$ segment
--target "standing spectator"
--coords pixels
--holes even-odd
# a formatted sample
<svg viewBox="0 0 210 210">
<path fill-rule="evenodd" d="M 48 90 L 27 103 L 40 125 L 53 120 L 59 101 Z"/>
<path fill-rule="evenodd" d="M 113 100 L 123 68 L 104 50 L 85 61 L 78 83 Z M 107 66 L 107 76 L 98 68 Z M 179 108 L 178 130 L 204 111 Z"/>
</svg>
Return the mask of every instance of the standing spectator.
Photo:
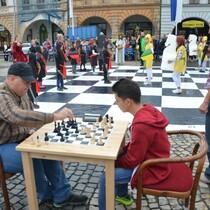
<svg viewBox="0 0 210 210">
<path fill-rule="evenodd" d="M 90 62 L 92 69 L 93 72 L 95 72 L 95 69 L 97 65 L 97 61 L 98 53 L 96 43 L 94 40 L 90 40 L 89 42 L 90 46 L 90 55 L 89 53 Z"/>
<path fill-rule="evenodd" d="M 28 62 L 27 56 L 23 53 L 22 48 L 22 43 L 21 43 L 19 35 L 16 35 L 15 37 L 15 41 L 13 42 L 12 49 L 13 63 L 18 62 Z"/>
<path fill-rule="evenodd" d="M 38 95 L 38 94 L 40 91 L 39 85 L 37 80 L 38 74 L 39 76 L 40 70 L 41 68 L 39 63 L 37 62 L 36 58 L 36 54 L 35 54 L 31 52 L 29 54 L 29 60 L 28 64 L 30 65 L 33 72 L 33 77 L 36 79 L 35 82 L 32 83 L 30 88 L 29 88 L 27 93 L 30 99 L 33 104 L 33 108 L 36 109 L 40 108 L 39 107 L 39 106 L 36 102 L 35 104 L 35 99 Z"/>
<path fill-rule="evenodd" d="M 66 76 L 65 67 L 66 58 L 65 58 L 63 50 L 63 46 L 62 42 L 57 42 L 56 47 L 56 54 L 55 58 L 56 62 L 57 80 L 57 90 L 59 91 L 63 91 L 63 90 L 68 88 L 64 87 L 64 84 L 63 80 Z"/>
<path fill-rule="evenodd" d="M 4 59 L 6 61 L 8 61 L 8 54 L 7 50 L 9 49 L 9 46 L 8 46 L 6 41 L 4 41 L 4 46 L 3 44 L 4 49 L 3 47 Z"/>
<path fill-rule="evenodd" d="M 202 41 L 199 45 L 199 50 L 201 53 L 201 60 L 203 58 L 203 62 L 201 64 L 201 70 L 198 72 L 205 72 L 206 70 L 207 63 L 208 59 L 208 56 L 206 55 L 203 57 L 203 53 L 206 42 L 208 38 L 207 36 L 203 36 L 202 39 Z"/>
<path fill-rule="evenodd" d="M 125 45 L 125 40 L 123 38 L 123 34 L 121 33 L 118 34 L 118 39 L 116 41 L 116 51 L 115 58 L 115 62 L 119 65 L 123 63 L 125 59 L 125 49 L 124 51 Z"/>
<path fill-rule="evenodd" d="M 76 66 L 78 62 L 79 58 L 79 54 L 77 50 L 76 42 L 72 42 L 72 46 L 70 50 L 70 54 L 72 69 L 72 73 L 75 74 L 76 74 Z"/>
<path fill-rule="evenodd" d="M 201 66 L 202 52 L 203 46 L 201 45 L 203 45 L 202 41 L 203 37 L 201 36 L 199 36 L 197 46 L 197 51 L 198 65 L 198 69 L 199 71 Z"/>
<path fill-rule="evenodd" d="M 38 75 L 38 84 L 39 82 L 40 89 L 44 89 L 47 87 L 43 85 L 43 79 L 46 75 L 47 72 L 46 67 L 46 61 L 43 55 L 42 54 L 42 48 L 38 45 L 37 44 L 35 48 L 36 56 L 36 60 L 40 65 L 40 71 Z"/>
<path fill-rule="evenodd" d="M 139 46 L 139 54 L 140 62 L 140 66 L 144 66 L 144 64 L 142 60 L 141 61 L 141 56 L 145 49 L 145 44 L 146 46 L 145 39 L 145 33 L 142 31 L 138 36 L 136 41 Z"/>
<path fill-rule="evenodd" d="M 80 71 L 86 71 L 86 66 L 85 68 L 86 60 L 86 53 L 83 45 L 81 43 L 79 49 L 80 64 Z M 83 65 L 83 70 L 82 68 Z"/>
<path fill-rule="evenodd" d="M 184 37 L 180 35 L 181 36 L 177 36 L 176 41 L 177 44 L 176 53 L 177 56 L 176 56 L 175 60 L 168 60 L 168 64 L 169 63 L 175 62 L 174 69 L 172 76 L 173 80 L 175 83 L 177 88 L 174 90 L 171 91 L 176 94 L 180 94 L 182 93 L 181 86 L 181 77 L 180 79 L 181 73 L 182 73 L 186 71 L 187 55 L 185 45 L 185 41 Z"/>
</svg>

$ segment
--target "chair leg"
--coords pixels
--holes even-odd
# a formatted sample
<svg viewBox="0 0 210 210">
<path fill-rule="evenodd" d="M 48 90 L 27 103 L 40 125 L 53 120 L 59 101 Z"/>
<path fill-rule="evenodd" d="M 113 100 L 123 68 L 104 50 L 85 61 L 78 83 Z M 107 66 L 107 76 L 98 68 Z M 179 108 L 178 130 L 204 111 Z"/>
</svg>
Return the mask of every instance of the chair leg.
<svg viewBox="0 0 210 210">
<path fill-rule="evenodd" d="M 10 205 L 8 193 L 5 180 L 2 180 L 1 187 L 2 185 L 2 190 L 5 203 L 6 209 L 7 210 L 11 210 Z"/>
<path fill-rule="evenodd" d="M 141 210 L 142 200 L 142 192 L 138 192 L 137 190 L 137 197 L 136 206 L 136 210 Z M 140 191 L 140 190 L 139 189 L 139 191 Z"/>
</svg>

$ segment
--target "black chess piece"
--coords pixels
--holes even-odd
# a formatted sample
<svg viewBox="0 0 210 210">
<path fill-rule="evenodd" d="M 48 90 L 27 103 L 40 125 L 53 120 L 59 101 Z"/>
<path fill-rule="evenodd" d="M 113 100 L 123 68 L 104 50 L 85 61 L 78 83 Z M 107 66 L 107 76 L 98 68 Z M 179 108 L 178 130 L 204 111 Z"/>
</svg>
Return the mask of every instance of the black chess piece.
<svg viewBox="0 0 210 210">
<path fill-rule="evenodd" d="M 48 133 L 45 133 L 45 136 L 44 141 L 49 141 Z"/>
<path fill-rule="evenodd" d="M 65 136 L 68 136 L 69 134 L 68 128 L 65 133 Z"/>
<path fill-rule="evenodd" d="M 77 128 L 77 124 L 76 120 L 77 119 L 73 120 L 73 124 L 72 124 L 71 128 L 76 129 Z"/>
<path fill-rule="evenodd" d="M 111 123 L 114 123 L 113 117 L 111 117 Z"/>
<path fill-rule="evenodd" d="M 61 129 L 61 126 L 59 121 L 57 127 L 58 131 L 62 130 Z"/>
<path fill-rule="evenodd" d="M 79 130 L 77 124 L 75 128 L 75 133 L 79 133 Z"/>
<path fill-rule="evenodd" d="M 59 131 L 57 127 L 57 123 L 56 122 L 54 123 L 55 127 L 53 132 L 56 133 L 60 132 Z"/>
<path fill-rule="evenodd" d="M 73 125 L 74 121 L 70 119 L 67 121 L 67 127 L 71 127 Z"/>
<path fill-rule="evenodd" d="M 105 116 L 107 120 L 107 123 L 109 119 L 109 115 L 107 113 Z"/>
<path fill-rule="evenodd" d="M 61 136 L 60 141 L 63 142 L 65 141 L 65 139 L 62 133 Z"/>
<path fill-rule="evenodd" d="M 64 126 L 65 126 L 65 124 L 64 120 L 62 120 L 61 125 Z"/>
</svg>

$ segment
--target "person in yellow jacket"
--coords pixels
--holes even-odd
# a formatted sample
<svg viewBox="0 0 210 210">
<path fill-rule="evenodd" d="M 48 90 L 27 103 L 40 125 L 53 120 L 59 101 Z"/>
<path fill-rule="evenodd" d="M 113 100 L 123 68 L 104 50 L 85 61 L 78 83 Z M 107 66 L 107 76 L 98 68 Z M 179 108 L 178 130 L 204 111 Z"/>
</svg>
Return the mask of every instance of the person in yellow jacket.
<svg viewBox="0 0 210 210">
<path fill-rule="evenodd" d="M 206 55 L 205 54 L 204 59 L 203 56 L 203 51 L 207 40 L 207 36 L 203 36 L 202 41 L 199 45 L 198 47 L 200 54 L 200 62 L 201 70 L 198 72 L 204 72 L 206 71 L 206 67 L 208 59 L 208 56 Z M 203 60 L 203 61 L 202 63 L 202 58 Z"/>
<path fill-rule="evenodd" d="M 181 86 L 181 76 L 180 78 L 181 73 L 186 71 L 187 56 L 185 44 L 185 40 L 183 36 L 177 36 L 176 41 L 177 46 L 176 51 L 176 56 L 175 60 L 168 60 L 168 64 L 169 63 L 175 62 L 174 69 L 172 76 L 173 80 L 175 83 L 177 88 L 174 90 L 171 91 L 176 94 L 180 94 L 182 93 Z"/>
<path fill-rule="evenodd" d="M 145 37 L 145 43 L 146 41 L 145 49 L 141 56 L 142 61 L 144 62 L 144 66 L 146 69 L 147 74 L 147 78 L 145 82 L 143 83 L 146 85 L 151 85 L 152 83 L 151 84 L 152 74 L 152 67 L 154 58 L 153 53 L 154 55 L 154 48 L 152 42 L 152 38 L 150 34 L 147 34 Z"/>
</svg>

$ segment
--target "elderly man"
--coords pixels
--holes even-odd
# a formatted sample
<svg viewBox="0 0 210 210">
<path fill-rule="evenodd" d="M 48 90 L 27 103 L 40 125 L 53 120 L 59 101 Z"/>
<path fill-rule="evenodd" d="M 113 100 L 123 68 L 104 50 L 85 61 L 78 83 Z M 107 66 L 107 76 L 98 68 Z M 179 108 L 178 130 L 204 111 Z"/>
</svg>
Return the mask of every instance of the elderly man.
<svg viewBox="0 0 210 210">
<path fill-rule="evenodd" d="M 16 173 L 23 173 L 23 169 L 21 157 L 21 153 L 15 149 L 18 144 L 34 132 L 35 129 L 44 125 L 45 124 L 58 120 L 62 120 L 66 118 L 72 118 L 73 114 L 71 110 L 67 108 L 63 108 L 61 111 L 54 113 L 45 113 L 34 111 L 33 106 L 26 93 L 35 79 L 30 65 L 21 62 L 17 62 L 10 66 L 6 80 L 0 87 L 0 101 L 1 105 L 0 110 L 0 154 L 3 164 L 5 172 Z M 59 208 L 63 206 L 75 204 L 82 204 L 87 201 L 87 197 L 83 195 L 76 195 L 71 190 L 71 186 L 66 178 L 62 167 L 60 161 L 48 160 L 34 159 L 34 168 L 37 192 L 39 202 L 41 206 L 51 203 L 56 207 Z M 44 206 L 43 209 L 47 209 Z"/>
</svg>

